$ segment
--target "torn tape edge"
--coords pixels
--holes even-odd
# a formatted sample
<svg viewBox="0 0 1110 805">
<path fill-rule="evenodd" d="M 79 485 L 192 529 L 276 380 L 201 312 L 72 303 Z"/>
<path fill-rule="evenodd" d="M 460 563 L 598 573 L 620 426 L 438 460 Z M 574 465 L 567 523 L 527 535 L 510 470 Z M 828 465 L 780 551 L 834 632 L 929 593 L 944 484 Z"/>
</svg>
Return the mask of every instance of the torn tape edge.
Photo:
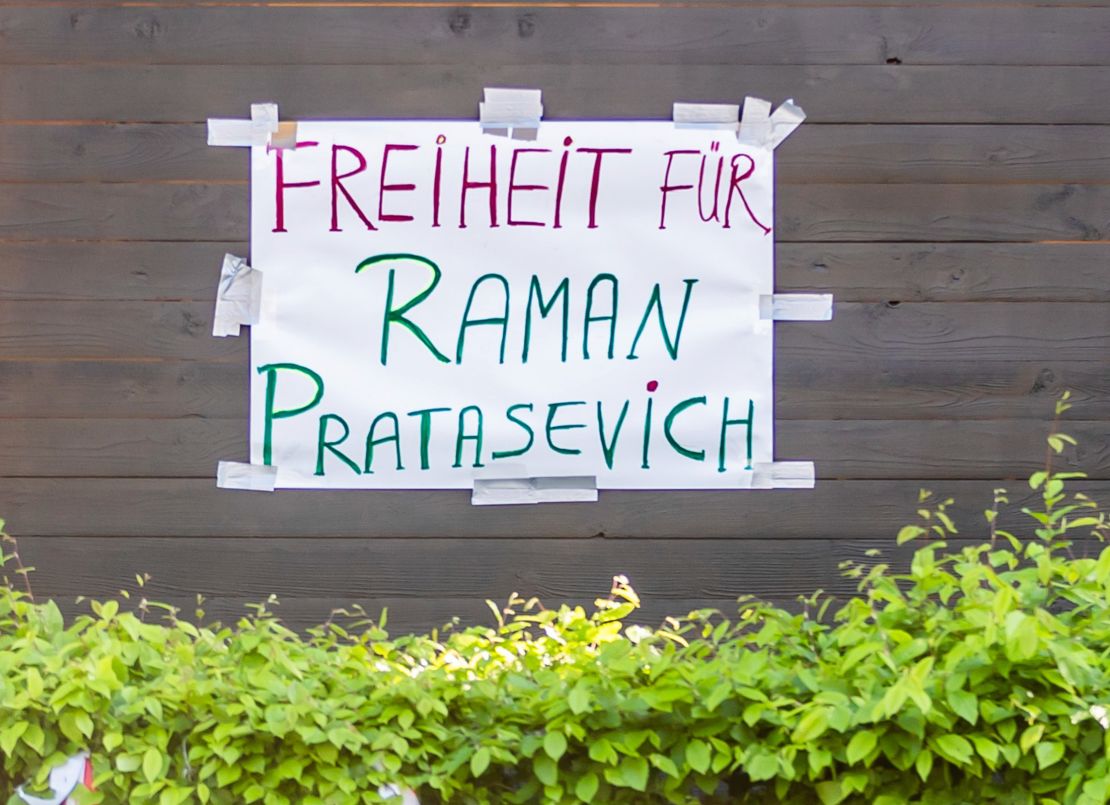
<svg viewBox="0 0 1110 805">
<path fill-rule="evenodd" d="M 241 462 L 219 460 L 217 468 L 216 484 L 218 488 L 270 492 L 275 491 L 278 467 L 272 465 L 256 464 Z"/>
<path fill-rule="evenodd" d="M 780 293 L 782 294 L 759 295 L 759 317 L 763 320 L 786 321 L 828 321 L 833 318 L 834 298 L 832 294 L 822 293 Z"/>
<path fill-rule="evenodd" d="M 598 498 L 597 476 L 537 476 L 508 478 L 477 477 L 473 480 L 471 505 L 511 505 L 574 502 L 596 502 Z"/>
<path fill-rule="evenodd" d="M 774 461 L 757 463 L 753 467 L 751 489 L 778 489 L 782 488 L 805 489 L 815 488 L 816 479 L 815 464 L 811 461 Z"/>
<path fill-rule="evenodd" d="M 483 99 L 479 103 L 479 126 L 485 133 L 503 136 L 513 136 L 518 139 L 536 139 L 528 134 L 521 136 L 514 133 L 519 130 L 525 132 L 538 132 L 543 117 L 542 90 L 535 89 L 483 87 Z"/>
</svg>

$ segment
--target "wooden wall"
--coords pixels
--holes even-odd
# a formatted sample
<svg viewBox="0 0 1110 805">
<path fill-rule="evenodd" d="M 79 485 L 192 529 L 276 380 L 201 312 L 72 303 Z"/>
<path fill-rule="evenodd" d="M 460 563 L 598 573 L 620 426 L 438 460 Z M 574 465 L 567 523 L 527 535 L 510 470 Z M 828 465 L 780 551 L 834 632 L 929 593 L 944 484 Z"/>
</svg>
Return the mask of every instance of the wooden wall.
<svg viewBox="0 0 1110 805">
<path fill-rule="evenodd" d="M 351 2 L 0 2 L 0 510 L 21 542 L 39 596 L 107 595 L 149 571 L 149 595 L 184 602 L 203 592 L 213 614 L 226 617 L 275 591 L 290 622 L 303 627 L 338 604 L 387 605 L 396 628 L 429 627 L 453 615 L 489 619 L 482 601 L 520 591 L 547 600 L 590 600 L 623 571 L 645 596 L 648 619 L 753 593 L 784 601 L 816 587 L 847 593 L 836 565 L 873 547 L 890 548 L 922 485 L 955 496 L 964 535 L 973 536 L 993 488 L 1017 482 L 1043 460 L 1045 423 L 1057 393 L 1070 387 L 1078 403 L 1066 428 L 1082 442 L 1066 459 L 1092 474 L 1092 491 L 1110 500 L 1110 12 L 1107 3 L 794 1 L 665 5 L 647 2 L 470 4 Z M 229 492 L 214 488 L 216 461 L 247 457 L 248 340 L 210 337 L 215 282 L 223 252 L 248 250 L 248 168 L 246 151 L 205 147 L 205 118 L 244 117 L 251 101 L 276 100 L 284 118 L 471 117 L 484 85 L 542 87 L 548 118 L 668 118 L 673 100 L 797 99 L 810 118 L 778 151 L 778 288 L 834 292 L 838 310 L 833 323 L 777 325 L 777 458 L 815 459 L 820 480 L 815 491 L 604 493 L 597 504 L 472 509 L 466 492 Z"/>
</svg>

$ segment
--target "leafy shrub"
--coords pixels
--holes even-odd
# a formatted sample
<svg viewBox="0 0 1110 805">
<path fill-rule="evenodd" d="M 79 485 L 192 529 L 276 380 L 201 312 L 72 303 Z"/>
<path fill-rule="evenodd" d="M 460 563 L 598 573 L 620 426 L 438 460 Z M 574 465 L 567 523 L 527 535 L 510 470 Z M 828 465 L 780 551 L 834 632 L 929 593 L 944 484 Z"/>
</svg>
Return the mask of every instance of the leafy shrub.
<svg viewBox="0 0 1110 805">
<path fill-rule="evenodd" d="M 515 596 L 505 609 L 492 608 L 499 625 L 389 639 L 381 623 L 327 624 L 302 637 L 287 630 L 265 605 L 233 627 L 192 625 L 168 607 L 163 622 L 148 622 L 151 603 L 126 612 L 115 599 L 97 604 L 67 627 L 53 602 L 33 603 L 29 589 L 9 582 L 0 592 L 0 783 L 6 791 L 82 748 L 92 753 L 98 792 L 81 794 L 82 802 L 349 803 L 379 801 L 391 782 L 416 788 L 423 802 L 931 802 L 1104 803 L 1110 796 L 1110 659 L 1110 549 L 1083 557 L 1092 542 L 1071 537 L 1106 531 L 1092 500 L 1064 489 L 1072 474 L 1045 469 L 1029 479 L 1043 500 L 1025 540 L 999 527 L 998 510 L 1008 502 L 1001 489 L 987 515 L 987 542 L 950 552 L 943 541 L 956 531 L 942 500 L 923 505 L 921 524 L 904 527 L 898 541 L 923 540 L 905 574 L 878 563 L 848 565 L 860 594 L 836 610 L 818 593 L 797 614 L 745 599 L 734 622 L 705 610 L 652 629 L 625 624 L 639 599 L 620 577 L 592 613 L 566 606 L 554 611 Z M 1052 433 L 1052 449 L 1059 452 L 1069 437 Z M 19 569 L 17 552 L 9 550 L 8 567 Z"/>
</svg>

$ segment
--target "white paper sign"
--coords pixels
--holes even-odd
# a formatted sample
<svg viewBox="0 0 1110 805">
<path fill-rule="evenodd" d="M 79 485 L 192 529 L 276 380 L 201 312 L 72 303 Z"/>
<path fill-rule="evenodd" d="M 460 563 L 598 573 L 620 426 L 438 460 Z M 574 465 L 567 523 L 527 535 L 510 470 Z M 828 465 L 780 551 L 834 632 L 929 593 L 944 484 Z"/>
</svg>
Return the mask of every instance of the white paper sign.
<svg viewBox="0 0 1110 805">
<path fill-rule="evenodd" d="M 260 320 L 252 330 L 251 462 L 277 465 L 277 487 L 360 488 L 471 488 L 475 478 L 517 477 L 596 476 L 598 488 L 750 488 L 753 465 L 773 460 L 772 322 L 760 319 L 760 297 L 773 293 L 773 151 L 738 141 L 734 132 L 676 128 L 671 122 L 544 122 L 533 142 L 483 134 L 475 121 L 300 122 L 295 150 L 252 148 L 252 265 L 266 276 Z"/>
</svg>

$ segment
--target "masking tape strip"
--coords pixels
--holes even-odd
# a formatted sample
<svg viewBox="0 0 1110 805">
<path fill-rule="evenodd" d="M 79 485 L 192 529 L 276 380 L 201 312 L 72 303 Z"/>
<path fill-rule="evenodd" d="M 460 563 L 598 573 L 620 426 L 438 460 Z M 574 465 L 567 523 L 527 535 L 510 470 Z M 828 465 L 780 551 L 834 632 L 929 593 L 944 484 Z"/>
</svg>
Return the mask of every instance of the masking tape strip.
<svg viewBox="0 0 1110 805">
<path fill-rule="evenodd" d="M 274 103 L 251 104 L 251 120 L 209 118 L 208 123 L 208 146 L 228 146 L 237 147 L 264 146 L 270 143 L 270 136 L 279 131 L 278 108 Z"/>
<path fill-rule="evenodd" d="M 562 476 L 556 477 L 504 478 L 475 478 L 471 500 L 473 505 L 504 505 L 567 502 L 596 502 L 598 498 L 596 476 Z"/>
<path fill-rule="evenodd" d="M 810 461 L 777 461 L 766 463 L 758 463 L 754 465 L 751 485 L 751 489 L 774 489 L 785 488 L 806 489 L 815 487 L 815 464 Z"/>
<path fill-rule="evenodd" d="M 277 466 L 262 465 L 228 461 L 219 461 L 217 471 L 217 487 L 222 488 L 255 491 L 273 492 L 275 488 L 277 475 Z"/>
<path fill-rule="evenodd" d="M 283 121 L 278 123 L 277 129 L 271 134 L 269 144 L 272 148 L 289 149 L 295 149 L 297 140 L 297 123 L 293 121 Z"/>
<path fill-rule="evenodd" d="M 806 116 L 803 110 L 789 98 L 772 113 L 769 101 L 746 96 L 738 130 L 738 139 L 741 143 L 772 150 L 782 143 L 804 120 Z"/>
<path fill-rule="evenodd" d="M 479 120 L 482 130 L 486 133 L 502 136 L 510 135 L 517 139 L 535 140 L 543 113 L 541 90 L 494 88 L 484 88 L 484 100 L 479 103 Z"/>
<path fill-rule="evenodd" d="M 673 106 L 673 119 L 676 128 L 705 129 L 723 129 L 737 131 L 739 126 L 740 106 L 736 104 L 698 104 L 675 102 Z"/>
<path fill-rule="evenodd" d="M 798 293 L 796 294 L 783 294 L 761 295 L 759 300 L 760 319 L 780 321 L 827 321 L 833 318 L 833 294 L 812 294 Z"/>
<path fill-rule="evenodd" d="M 259 320 L 262 280 L 262 272 L 249 266 L 244 259 L 231 254 L 225 254 L 218 287 L 213 322 L 213 337 L 240 336 L 241 325 L 253 325 Z"/>
</svg>

